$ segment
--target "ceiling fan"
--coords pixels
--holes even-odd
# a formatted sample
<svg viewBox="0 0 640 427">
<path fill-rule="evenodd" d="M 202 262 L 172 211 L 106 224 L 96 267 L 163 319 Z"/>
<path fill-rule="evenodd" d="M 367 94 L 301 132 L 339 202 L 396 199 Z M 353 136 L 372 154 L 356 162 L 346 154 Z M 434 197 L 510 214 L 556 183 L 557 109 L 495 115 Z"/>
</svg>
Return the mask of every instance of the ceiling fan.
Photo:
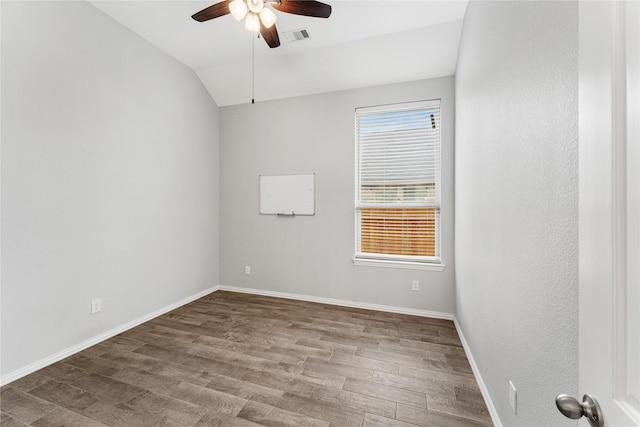
<svg viewBox="0 0 640 427">
<path fill-rule="evenodd" d="M 279 47 L 280 41 L 275 24 L 276 16 L 267 5 L 278 11 L 299 15 L 322 18 L 327 18 L 331 15 L 332 9 L 330 5 L 313 0 L 225 0 L 206 8 L 192 15 L 193 20 L 201 22 L 220 17 L 231 13 L 237 20 L 241 20 L 246 16 L 245 26 L 248 30 L 260 33 L 270 48 Z"/>
</svg>

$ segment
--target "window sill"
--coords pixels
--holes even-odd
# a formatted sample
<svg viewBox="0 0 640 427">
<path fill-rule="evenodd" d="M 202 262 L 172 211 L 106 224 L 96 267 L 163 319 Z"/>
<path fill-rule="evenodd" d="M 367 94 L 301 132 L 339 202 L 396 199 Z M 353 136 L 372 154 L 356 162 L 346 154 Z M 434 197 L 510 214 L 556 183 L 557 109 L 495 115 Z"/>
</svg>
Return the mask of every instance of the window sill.
<svg viewBox="0 0 640 427">
<path fill-rule="evenodd" d="M 409 262 L 411 261 L 383 260 L 379 259 L 353 258 L 352 260 L 354 265 L 359 266 L 364 266 L 379 267 L 421 270 L 436 271 L 442 271 L 445 269 L 445 265 L 441 263 Z"/>
</svg>

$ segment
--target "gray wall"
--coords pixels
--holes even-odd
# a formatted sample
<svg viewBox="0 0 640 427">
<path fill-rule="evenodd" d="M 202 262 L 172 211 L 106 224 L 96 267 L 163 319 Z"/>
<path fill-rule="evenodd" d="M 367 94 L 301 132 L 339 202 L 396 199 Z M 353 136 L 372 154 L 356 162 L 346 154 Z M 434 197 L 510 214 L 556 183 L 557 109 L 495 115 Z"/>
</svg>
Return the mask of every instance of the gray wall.
<svg viewBox="0 0 640 427">
<path fill-rule="evenodd" d="M 119 326 L 218 284 L 218 109 L 193 72 L 84 2 L 2 2 L 2 165 L 2 229 L 1 372 L 4 376 Z M 102 313 L 90 315 L 90 300 L 102 298 Z"/>
<path fill-rule="evenodd" d="M 454 309 L 453 214 L 453 134 L 454 128 L 453 77 L 263 102 L 220 108 L 221 214 L 220 251 L 221 285 L 272 291 L 413 309 L 452 313 Z M 353 265 L 355 226 L 354 211 L 354 109 L 358 107 L 427 99 L 442 98 L 443 154 L 442 256 L 446 269 L 441 272 L 396 269 Z M 316 215 L 284 218 L 259 214 L 259 175 L 278 175 L 316 172 Z M 417 292 L 411 290 L 411 280 L 420 280 L 421 291 Z M 244 265 L 251 265 L 251 275 L 244 275 Z"/>
<path fill-rule="evenodd" d="M 577 395 L 578 373 L 578 174 L 577 103 L 578 85 L 578 2 L 495 2 L 471 1 L 466 13 L 456 75 L 456 276 L 457 280 L 456 311 L 461 326 L 504 426 L 555 426 L 575 423 L 561 416 L 555 407 L 554 398 L 559 392 Z M 518 391 L 518 414 L 514 415 L 508 403 L 508 380 L 512 380 Z"/>
</svg>

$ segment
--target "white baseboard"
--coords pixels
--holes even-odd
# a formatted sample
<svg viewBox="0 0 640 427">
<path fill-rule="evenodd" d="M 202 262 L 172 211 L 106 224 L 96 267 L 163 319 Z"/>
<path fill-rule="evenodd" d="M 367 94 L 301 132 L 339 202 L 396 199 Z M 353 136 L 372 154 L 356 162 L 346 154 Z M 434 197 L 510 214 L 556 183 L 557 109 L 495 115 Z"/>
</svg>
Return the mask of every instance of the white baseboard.
<svg viewBox="0 0 640 427">
<path fill-rule="evenodd" d="M 122 325 L 63 350 L 57 353 L 21 368 L 1 377 L 0 380 L 0 386 L 5 385 L 45 367 L 68 357 L 83 350 L 121 333 L 132 328 L 175 309 L 179 307 L 216 291 L 219 286 L 215 286 L 188 297 Z"/>
<path fill-rule="evenodd" d="M 247 288 L 220 285 L 216 288 L 218 290 L 266 296 L 289 299 L 333 305 L 387 312 L 450 320 L 454 320 L 454 315 L 449 313 L 414 309 L 391 306 L 327 298 L 296 294 Z"/>
<path fill-rule="evenodd" d="M 502 424 L 495 407 L 492 401 L 488 390 L 483 380 L 478 367 L 466 340 L 460 325 L 456 318 L 454 319 L 454 323 L 468 360 L 470 364 L 475 377 L 494 425 L 496 427 L 502 427 Z"/>
</svg>

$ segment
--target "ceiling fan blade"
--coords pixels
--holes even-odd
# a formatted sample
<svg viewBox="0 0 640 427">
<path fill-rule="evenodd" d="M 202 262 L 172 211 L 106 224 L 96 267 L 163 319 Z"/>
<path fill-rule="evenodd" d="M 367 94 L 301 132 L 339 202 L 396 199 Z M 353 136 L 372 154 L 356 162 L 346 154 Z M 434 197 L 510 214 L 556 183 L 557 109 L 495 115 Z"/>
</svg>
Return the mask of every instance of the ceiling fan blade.
<svg viewBox="0 0 640 427">
<path fill-rule="evenodd" d="M 330 5 L 314 0 L 281 0 L 272 3 L 273 8 L 279 11 L 294 14 L 314 17 L 323 18 L 327 18 L 331 15 L 332 9 Z"/>
<path fill-rule="evenodd" d="M 202 10 L 192 15 L 192 18 L 197 21 L 202 22 L 222 16 L 226 15 L 230 13 L 229 6 L 230 0 L 224 0 L 224 1 L 217 3 Z"/>
<path fill-rule="evenodd" d="M 260 33 L 270 48 L 274 48 L 280 46 L 280 41 L 278 33 L 275 24 L 268 28 L 267 29 L 260 20 Z"/>
</svg>

